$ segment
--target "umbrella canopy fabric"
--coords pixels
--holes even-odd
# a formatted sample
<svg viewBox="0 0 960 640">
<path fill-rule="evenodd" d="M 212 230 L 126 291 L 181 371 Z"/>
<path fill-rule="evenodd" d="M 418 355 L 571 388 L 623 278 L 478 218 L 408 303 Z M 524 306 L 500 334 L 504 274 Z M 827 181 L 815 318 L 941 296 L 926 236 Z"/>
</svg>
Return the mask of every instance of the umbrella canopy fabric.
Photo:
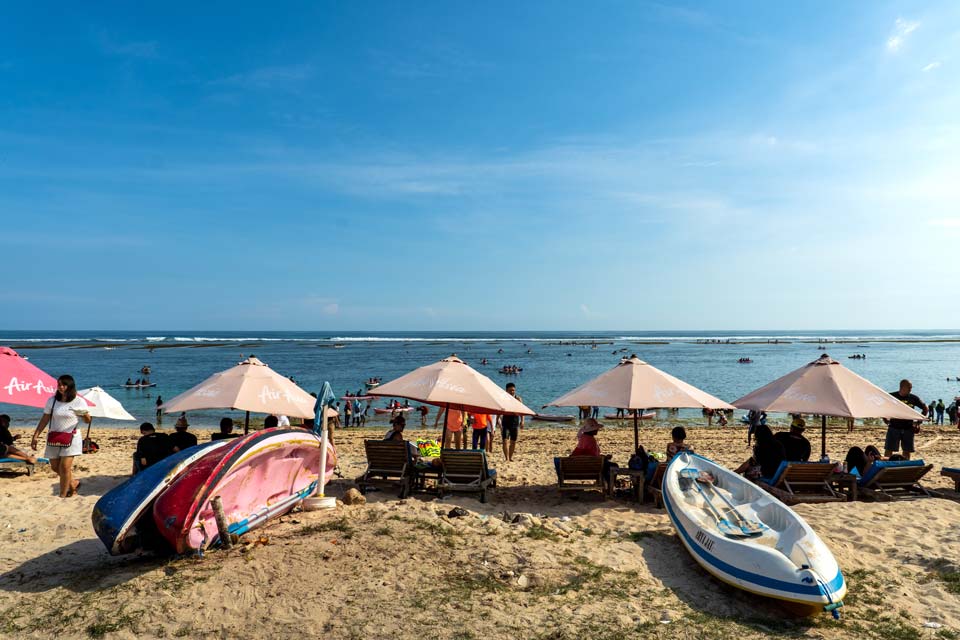
<svg viewBox="0 0 960 640">
<path fill-rule="evenodd" d="M 867 418 L 880 418 L 914 420 L 923 420 L 923 416 L 882 389 L 858 375 L 824 353 L 820 358 L 736 400 L 733 404 L 741 409 L 775 412 L 809 414 L 860 419 Z"/>
<path fill-rule="evenodd" d="M 419 368 L 401 377 L 383 384 L 368 392 L 371 396 L 404 398 L 438 406 L 450 407 L 464 411 L 492 414 L 535 415 L 534 412 L 487 377 L 467 365 L 454 354 L 436 363 Z"/>
<path fill-rule="evenodd" d="M 57 380 L 29 362 L 15 351 L 7 347 L 0 347 L 0 402 L 19 405 L 43 408 L 46 402 L 57 390 Z"/>
<path fill-rule="evenodd" d="M 109 419 L 131 421 L 136 420 L 136 418 L 125 410 L 121 403 L 101 388 L 97 386 L 91 388 L 80 390 L 78 394 L 95 405 L 89 411 L 91 417 L 105 418 Z"/>
<path fill-rule="evenodd" d="M 167 413 L 208 409 L 235 409 L 249 412 L 282 415 L 303 418 L 314 418 L 314 408 L 315 398 L 288 379 L 274 371 L 256 357 L 252 356 L 230 369 L 213 375 L 194 387 L 163 404 L 161 408 Z"/>
<path fill-rule="evenodd" d="M 623 360 L 617 366 L 544 406 L 600 406 L 634 410 L 666 408 L 699 408 L 733 410 L 733 406 L 707 393 L 652 366 L 633 355 Z"/>
</svg>

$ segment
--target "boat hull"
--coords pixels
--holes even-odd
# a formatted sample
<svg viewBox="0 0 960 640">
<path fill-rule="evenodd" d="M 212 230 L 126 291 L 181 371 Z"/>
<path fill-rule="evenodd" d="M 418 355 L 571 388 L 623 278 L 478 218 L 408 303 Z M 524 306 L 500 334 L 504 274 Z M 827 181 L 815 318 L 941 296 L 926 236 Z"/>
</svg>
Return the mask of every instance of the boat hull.
<svg viewBox="0 0 960 640">
<path fill-rule="evenodd" d="M 156 536 L 148 536 L 142 525 L 147 524 L 147 530 L 152 529 L 151 507 L 154 500 L 192 464 L 213 451 L 226 445 L 229 441 L 216 441 L 198 445 L 173 454 L 140 472 L 103 495 L 95 505 L 92 515 L 93 529 L 111 555 L 120 555 L 136 551 L 154 540 Z"/>
<path fill-rule="evenodd" d="M 159 532 L 177 553 L 184 554 L 199 551 L 218 541 L 219 537 L 211 504 L 212 498 L 220 496 L 231 534 L 241 535 L 275 517 L 287 512 L 315 490 L 319 474 L 321 441 L 317 435 L 303 429 L 277 428 L 259 431 L 234 441 L 230 447 L 216 451 L 196 462 L 155 501 L 153 511 L 153 520 Z M 327 478 L 331 477 L 336 463 L 336 453 L 332 445 L 327 445 Z"/>
<path fill-rule="evenodd" d="M 685 453 L 674 457 L 664 476 L 663 499 L 666 510 L 684 545 L 697 563 L 717 579 L 737 588 L 786 603 L 794 614 L 811 615 L 838 606 L 846 592 L 845 580 L 832 554 L 802 518 L 762 489 L 703 457 Z M 763 524 L 763 533 L 752 537 L 725 535 L 717 523 L 718 519 L 700 498 L 695 481 L 684 481 L 678 472 L 686 467 L 708 472 L 716 478 L 715 485 L 749 521 Z M 718 497 L 712 500 L 724 512 L 726 507 Z"/>
</svg>

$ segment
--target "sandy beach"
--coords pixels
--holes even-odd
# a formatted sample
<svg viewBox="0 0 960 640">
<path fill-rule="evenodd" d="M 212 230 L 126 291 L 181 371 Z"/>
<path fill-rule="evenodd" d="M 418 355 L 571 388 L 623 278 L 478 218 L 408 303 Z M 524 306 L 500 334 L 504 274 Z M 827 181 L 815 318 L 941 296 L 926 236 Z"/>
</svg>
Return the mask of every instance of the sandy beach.
<svg viewBox="0 0 960 640">
<path fill-rule="evenodd" d="M 574 427 L 523 430 L 514 462 L 505 464 L 498 449 L 492 458 L 501 478 L 487 505 L 465 495 L 438 500 L 427 494 L 400 501 L 393 492 L 369 492 L 367 503 L 324 512 L 292 513 L 245 537 L 238 549 L 208 552 L 203 559 L 160 559 L 150 556 L 110 557 L 92 531 L 90 515 L 97 498 L 127 477 L 136 431 L 98 430 L 101 452 L 79 458 L 80 498 L 55 498 L 56 476 L 45 468 L 31 476 L 4 473 L 0 511 L 0 633 L 5 637 L 225 637 L 434 638 L 756 638 L 773 636 L 816 638 L 960 638 L 960 503 L 936 497 L 889 503 L 842 503 L 796 506 L 832 550 L 847 578 L 850 591 L 839 623 L 826 616 L 792 619 L 777 605 L 721 584 L 699 568 L 685 551 L 663 510 L 594 494 L 560 498 L 551 461 L 574 447 Z M 931 488 L 946 488 L 940 466 L 960 466 L 960 432 L 954 427 L 926 428 L 918 439 L 919 455 L 937 466 L 924 483 Z M 731 467 L 748 456 L 743 428 L 690 427 L 688 440 L 696 450 Z M 337 432 L 340 472 L 329 493 L 341 496 L 364 469 L 362 441 L 380 432 L 354 429 Z M 858 426 L 853 433 L 833 427 L 827 440 L 834 459 L 852 445 L 882 444 L 883 428 Z M 631 428 L 607 428 L 599 435 L 602 449 L 624 465 L 632 440 Z M 641 442 L 654 451 L 664 451 L 670 433 L 663 423 L 641 429 Z M 469 512 L 460 518 L 447 515 L 457 505 Z M 819 448 L 818 433 L 808 433 L 815 449 Z M 515 514 L 530 515 L 512 525 Z M 426 433 L 409 428 L 410 438 Z"/>
</svg>

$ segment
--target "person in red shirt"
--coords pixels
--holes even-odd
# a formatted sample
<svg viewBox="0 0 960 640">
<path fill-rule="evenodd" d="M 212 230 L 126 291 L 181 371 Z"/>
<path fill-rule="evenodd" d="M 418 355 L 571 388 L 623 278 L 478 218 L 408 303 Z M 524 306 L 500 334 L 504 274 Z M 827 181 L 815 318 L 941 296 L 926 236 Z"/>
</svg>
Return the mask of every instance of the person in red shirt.
<svg viewBox="0 0 960 640">
<path fill-rule="evenodd" d="M 596 439 L 596 434 L 603 427 L 598 421 L 592 418 L 588 418 L 583 424 L 578 432 L 577 439 L 577 444 L 570 456 L 597 456 L 601 455 L 599 444 Z"/>
</svg>

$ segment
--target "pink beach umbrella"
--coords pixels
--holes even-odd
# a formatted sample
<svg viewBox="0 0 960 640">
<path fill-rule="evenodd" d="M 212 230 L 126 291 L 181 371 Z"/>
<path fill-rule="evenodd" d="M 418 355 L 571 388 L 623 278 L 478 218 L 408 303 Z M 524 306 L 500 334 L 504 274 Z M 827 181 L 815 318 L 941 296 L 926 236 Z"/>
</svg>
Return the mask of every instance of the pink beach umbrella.
<svg viewBox="0 0 960 640">
<path fill-rule="evenodd" d="M 822 415 L 821 432 L 822 456 L 826 456 L 826 416 L 860 419 L 873 418 L 923 420 L 923 416 L 882 389 L 853 372 L 824 353 L 816 360 L 744 396 L 733 403 L 737 408 L 760 411 Z"/>
<path fill-rule="evenodd" d="M 639 445 L 638 416 L 643 410 L 665 408 L 673 409 L 686 408 L 724 410 L 735 408 L 729 404 L 639 359 L 636 355 L 632 355 L 613 368 L 544 406 L 598 406 L 628 409 L 634 412 L 635 451 Z"/>
<path fill-rule="evenodd" d="M 315 398 L 287 378 L 277 373 L 253 355 L 232 368 L 215 374 L 199 384 L 165 403 L 161 407 L 165 413 L 170 413 L 210 409 L 230 409 L 246 411 L 244 433 L 249 429 L 250 412 L 308 418 L 314 418 Z"/>
<path fill-rule="evenodd" d="M 0 402 L 5 403 L 42 408 L 50 397 L 56 392 L 57 386 L 56 379 L 43 371 L 13 350 L 7 347 L 0 347 Z"/>
</svg>

